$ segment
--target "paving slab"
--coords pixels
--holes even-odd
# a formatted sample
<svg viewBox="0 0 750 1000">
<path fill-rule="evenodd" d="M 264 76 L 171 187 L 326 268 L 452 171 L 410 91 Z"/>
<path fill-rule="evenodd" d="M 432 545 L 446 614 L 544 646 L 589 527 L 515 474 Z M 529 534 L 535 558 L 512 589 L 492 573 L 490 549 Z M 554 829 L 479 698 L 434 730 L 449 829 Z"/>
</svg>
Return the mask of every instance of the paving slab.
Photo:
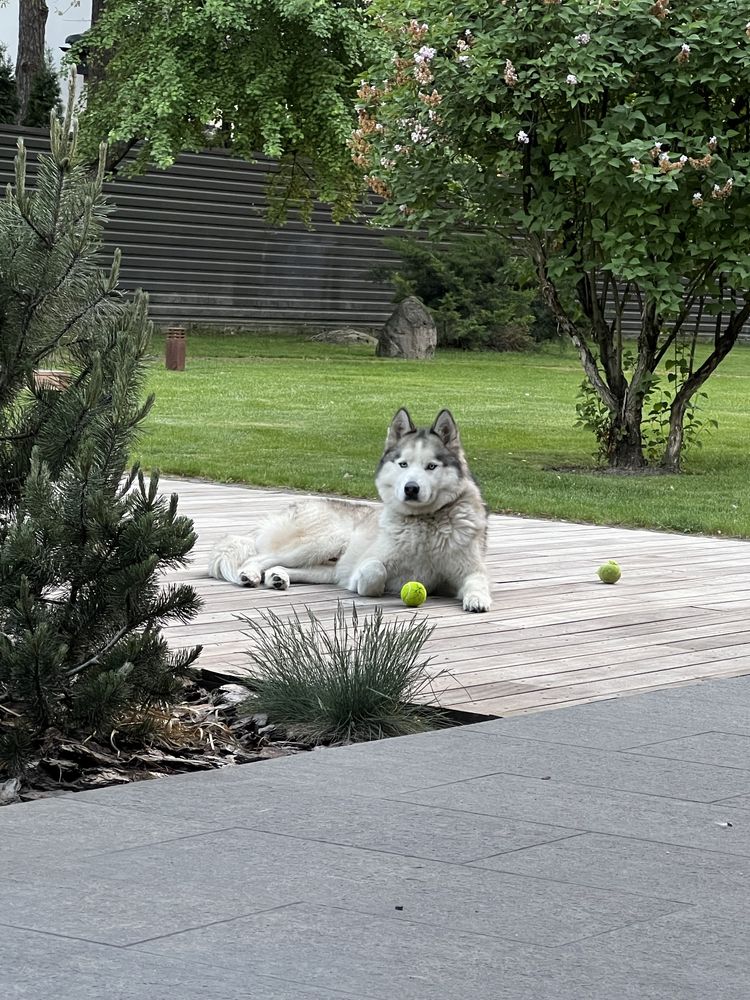
<svg viewBox="0 0 750 1000">
<path fill-rule="evenodd" d="M 517 876 L 339 846 L 293 837 L 237 829 L 103 855 L 58 871 L 39 872 L 24 882 L 0 885 L 12 924 L 104 943 L 129 944 L 160 936 L 203 927 L 302 901 L 339 906 L 356 912 L 414 921 L 472 933 L 483 933 L 532 944 L 560 943 L 678 909 L 681 902 L 637 893 L 564 886 L 554 879 L 529 881 Z"/>
<path fill-rule="evenodd" d="M 0 959 L 2 1000 L 244 1000 L 577 1000 L 745 1000 L 750 994 L 748 891 L 750 887 L 750 771 L 744 757 L 750 684 L 743 680 L 715 682 L 358 747 L 325 750 L 234 768 L 175 777 L 0 808 Z"/>
<path fill-rule="evenodd" d="M 0 966 L 4 969 L 1 991 L 3 1000 L 146 1000 L 229 1000 L 295 1000 L 368 1000 L 367 995 L 319 989 L 299 981 L 285 981 L 282 977 L 261 975 L 248 966 L 236 972 L 223 967 L 219 973 L 214 962 L 203 963 L 149 955 L 142 952 L 79 941 L 63 937 L 19 930 L 0 923 Z"/>
<path fill-rule="evenodd" d="M 750 770 L 750 735 L 722 732 L 705 732 L 694 736 L 678 738 L 640 746 L 634 749 L 638 754 L 704 764 L 717 764 L 725 768 L 734 768 Z"/>
<path fill-rule="evenodd" d="M 190 776 L 179 781 L 141 782 L 108 797 L 133 810 L 144 810 L 154 823 L 154 814 L 175 819 L 194 816 L 197 804 L 202 814 L 210 815 L 224 827 L 235 826 L 271 833 L 278 831 L 300 838 L 446 862 L 460 862 L 574 835 L 577 830 L 495 817 L 485 817 L 387 799 L 319 792 L 296 787 L 291 794 L 288 784 L 271 785 L 272 773 L 266 773 L 264 783 L 248 778 L 247 782 L 235 782 L 232 797 L 227 795 L 226 787 L 209 777 Z M 290 809 L 290 793 L 293 797 L 294 809 Z"/>
<path fill-rule="evenodd" d="M 721 679 L 625 698 L 612 698 L 588 704 L 479 723 L 468 730 L 472 735 L 488 735 L 500 734 L 555 743 L 609 749 L 632 749 L 666 740 L 684 738 L 716 730 L 750 736 L 750 676 Z"/>
<path fill-rule="evenodd" d="M 750 860 L 743 856 L 602 834 L 586 833 L 556 842 L 478 860 L 474 864 L 478 867 L 544 879 L 556 879 L 578 885 L 636 893 L 699 904 L 714 911 L 714 920 L 725 920 L 727 913 L 745 914 L 750 896 Z"/>
<path fill-rule="evenodd" d="M 716 1000 L 745 1000 L 750 993 L 750 958 L 747 946 L 750 923 L 734 914 L 725 920 L 718 919 L 715 912 L 697 907 L 667 915 L 645 925 L 636 923 L 622 930 L 607 932 L 550 952 L 542 968 L 531 968 L 521 977 L 513 971 L 505 977 L 503 997 L 544 1000 Z"/>
<path fill-rule="evenodd" d="M 220 828 L 221 824 L 206 814 L 177 817 L 140 815 L 120 806 L 116 796 L 109 803 L 102 801 L 92 808 L 93 800 L 82 794 L 43 799 L 19 805 L 3 807 L 0 811 L 0 874 L 11 877 L 15 871 L 24 871 L 27 866 L 46 862 L 58 863 L 62 860 L 61 845 L 65 845 L 64 860 L 68 861 L 116 849 L 175 839 L 198 832 L 206 832 Z"/>
<path fill-rule="evenodd" d="M 545 959 L 536 949 L 480 934 L 471 934 L 328 907 L 301 903 L 261 917 L 244 919 L 139 945 L 137 951 L 180 959 L 212 961 L 236 971 L 246 963 L 269 975 L 278 969 L 301 968 L 312 983 L 320 988 L 361 991 L 385 1000 L 475 1000 L 479 997 L 511 997 L 502 984 L 509 971 L 520 973 Z"/>
<path fill-rule="evenodd" d="M 589 831 L 737 854 L 750 857 L 750 825 L 745 811 L 723 804 L 705 804 L 672 799 L 667 797 L 604 789 L 570 783 L 530 779 L 513 775 L 498 774 L 405 794 L 409 801 L 485 815 L 499 814 L 523 820 L 533 817 L 539 822 L 571 827 L 575 824 Z"/>
</svg>

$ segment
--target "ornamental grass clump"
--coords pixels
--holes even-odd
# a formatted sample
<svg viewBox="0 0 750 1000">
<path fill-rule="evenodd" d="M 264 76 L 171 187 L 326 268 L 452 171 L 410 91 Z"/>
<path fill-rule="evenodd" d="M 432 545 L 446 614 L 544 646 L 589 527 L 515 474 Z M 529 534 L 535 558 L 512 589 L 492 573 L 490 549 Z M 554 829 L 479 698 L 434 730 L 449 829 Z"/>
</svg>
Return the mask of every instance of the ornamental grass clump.
<svg viewBox="0 0 750 1000">
<path fill-rule="evenodd" d="M 360 742 L 417 733 L 434 727 L 438 715 L 418 703 L 430 689 L 429 659 L 419 655 L 434 627 L 416 617 L 385 622 L 381 607 L 361 619 L 353 605 L 350 615 L 341 602 L 329 628 L 310 610 L 301 618 L 296 612 L 287 620 L 269 611 L 256 618 L 243 618 L 253 643 L 248 652 L 253 665 L 249 686 L 252 692 L 248 705 L 254 712 L 267 714 L 269 722 L 284 729 L 293 738 L 315 744 L 334 744 Z"/>
</svg>

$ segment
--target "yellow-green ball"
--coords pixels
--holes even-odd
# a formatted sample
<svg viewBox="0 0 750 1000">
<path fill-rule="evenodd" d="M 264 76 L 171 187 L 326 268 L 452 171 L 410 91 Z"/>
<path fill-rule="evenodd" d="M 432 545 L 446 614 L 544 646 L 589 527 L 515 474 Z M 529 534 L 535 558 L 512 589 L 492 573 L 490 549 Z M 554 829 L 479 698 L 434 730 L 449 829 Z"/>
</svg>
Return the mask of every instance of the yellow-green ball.
<svg viewBox="0 0 750 1000">
<path fill-rule="evenodd" d="M 416 607 L 421 605 L 427 599 L 427 591 L 423 584 L 417 581 L 409 581 L 403 585 L 400 595 L 403 602 L 410 607 Z"/>
<path fill-rule="evenodd" d="M 599 579 L 606 584 L 615 584 L 621 579 L 621 571 L 619 566 L 615 561 L 611 560 L 603 565 L 598 569 Z"/>
</svg>

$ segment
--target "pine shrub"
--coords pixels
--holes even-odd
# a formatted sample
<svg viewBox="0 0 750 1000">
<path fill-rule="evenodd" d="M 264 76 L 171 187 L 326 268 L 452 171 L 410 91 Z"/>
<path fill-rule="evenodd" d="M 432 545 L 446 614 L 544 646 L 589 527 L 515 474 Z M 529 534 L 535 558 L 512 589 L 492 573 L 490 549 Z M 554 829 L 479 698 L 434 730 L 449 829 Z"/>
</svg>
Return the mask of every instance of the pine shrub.
<svg viewBox="0 0 750 1000">
<path fill-rule="evenodd" d="M 143 395 L 150 330 L 145 296 L 126 297 L 117 289 L 119 252 L 107 273 L 100 266 L 102 228 L 108 209 L 102 194 L 105 149 L 95 176 L 78 162 L 71 101 L 64 123 L 51 116 L 51 155 L 41 156 L 34 193 L 26 191 L 26 155 L 21 142 L 15 164 L 15 181 L 0 204 L 0 702 L 11 710 L 0 714 L 0 766 L 16 772 L 50 728 L 62 733 L 105 731 L 124 716 L 173 699 L 199 649 L 170 652 L 159 628 L 166 622 L 190 620 L 200 603 L 189 585 L 160 585 L 160 571 L 184 564 L 195 538 L 191 521 L 177 514 L 177 498 L 159 494 L 157 472 L 147 478 L 137 466 L 129 469 L 129 453 L 153 400 Z M 34 372 L 53 363 L 66 365 L 70 383 L 61 390 L 39 381 Z"/>
</svg>

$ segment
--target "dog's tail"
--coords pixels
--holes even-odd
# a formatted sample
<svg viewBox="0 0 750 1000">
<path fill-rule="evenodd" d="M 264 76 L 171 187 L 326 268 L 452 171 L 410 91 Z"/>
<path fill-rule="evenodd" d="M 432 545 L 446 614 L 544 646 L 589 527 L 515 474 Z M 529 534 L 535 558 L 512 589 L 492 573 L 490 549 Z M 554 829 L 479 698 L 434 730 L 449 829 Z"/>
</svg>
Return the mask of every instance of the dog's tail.
<svg viewBox="0 0 750 1000">
<path fill-rule="evenodd" d="M 228 535 L 219 540 L 213 548 L 210 555 L 208 569 L 209 576 L 243 586 L 246 581 L 240 576 L 240 570 L 245 563 L 257 554 L 255 542 L 251 536 Z"/>
</svg>

